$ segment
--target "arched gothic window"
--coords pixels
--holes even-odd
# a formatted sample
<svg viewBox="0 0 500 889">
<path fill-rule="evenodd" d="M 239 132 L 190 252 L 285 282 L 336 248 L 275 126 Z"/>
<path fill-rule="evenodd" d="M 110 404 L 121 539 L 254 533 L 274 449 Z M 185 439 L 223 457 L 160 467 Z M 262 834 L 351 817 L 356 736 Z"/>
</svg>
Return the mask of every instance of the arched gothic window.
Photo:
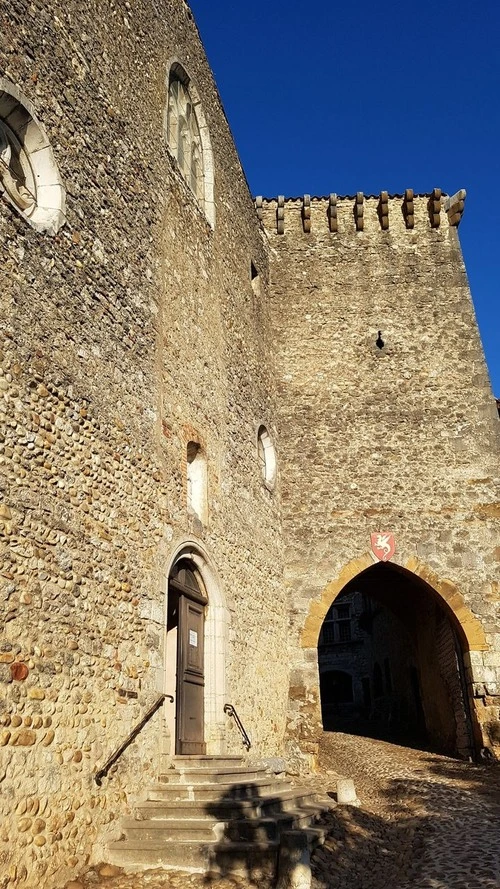
<svg viewBox="0 0 500 889">
<path fill-rule="evenodd" d="M 170 76 L 168 98 L 167 125 L 167 141 L 170 149 L 176 158 L 182 175 L 202 206 L 204 201 L 204 186 L 203 151 L 199 125 L 196 110 L 187 86 L 173 71 Z"/>
<path fill-rule="evenodd" d="M 36 188 L 34 182 L 33 172 L 27 155 L 14 133 L 4 122 L 0 120 L 0 175 L 4 187 L 14 203 L 29 216 L 34 210 L 36 203 Z"/>
</svg>

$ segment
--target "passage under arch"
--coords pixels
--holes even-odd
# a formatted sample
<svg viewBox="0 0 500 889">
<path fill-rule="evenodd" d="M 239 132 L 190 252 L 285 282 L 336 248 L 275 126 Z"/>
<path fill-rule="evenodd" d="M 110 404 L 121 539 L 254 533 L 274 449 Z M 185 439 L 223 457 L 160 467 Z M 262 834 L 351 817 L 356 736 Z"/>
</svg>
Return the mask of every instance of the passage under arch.
<svg viewBox="0 0 500 889">
<path fill-rule="evenodd" d="M 468 757 L 473 755 L 477 731 L 474 721 L 473 692 L 464 657 L 467 652 L 465 636 L 460 634 L 457 620 L 441 597 L 422 579 L 397 565 L 379 562 L 362 571 L 343 586 L 326 615 L 318 643 L 318 665 L 324 729 L 350 732 Z M 350 674 L 353 682 L 353 706 L 349 711 L 337 709 L 335 721 L 330 705 L 331 692 L 326 679 L 332 668 Z M 339 608 L 350 614 L 351 628 L 350 638 L 331 631 L 332 613 L 337 616 Z"/>
<path fill-rule="evenodd" d="M 352 706 L 354 701 L 352 676 L 348 671 L 337 669 L 329 669 L 320 672 L 320 690 L 322 717 L 324 729 L 335 728 L 335 720 L 340 715 L 348 715 L 352 710 Z"/>
<path fill-rule="evenodd" d="M 393 566 L 399 570 L 421 580 L 442 603 L 454 621 L 458 632 L 462 637 L 465 647 L 471 651 L 487 651 L 489 648 L 481 622 L 469 609 L 463 596 L 455 585 L 450 580 L 441 578 L 416 558 L 412 556 L 404 566 Z M 373 566 L 373 558 L 368 552 L 343 565 L 339 574 L 324 587 L 319 598 L 312 600 L 301 634 L 301 648 L 316 648 L 324 619 L 330 607 L 347 583 L 366 570 Z"/>
</svg>

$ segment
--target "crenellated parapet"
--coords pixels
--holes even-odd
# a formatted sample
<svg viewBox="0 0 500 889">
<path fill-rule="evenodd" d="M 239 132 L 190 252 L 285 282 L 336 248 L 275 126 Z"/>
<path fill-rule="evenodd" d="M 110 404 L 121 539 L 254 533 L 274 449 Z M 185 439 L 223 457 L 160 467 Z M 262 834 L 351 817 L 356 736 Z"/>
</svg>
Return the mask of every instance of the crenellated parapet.
<svg viewBox="0 0 500 889">
<path fill-rule="evenodd" d="M 458 226 L 461 220 L 463 214 L 466 195 L 466 189 L 461 189 L 452 196 L 446 198 L 444 202 L 444 208 L 448 215 L 449 224 L 453 226 Z"/>
<path fill-rule="evenodd" d="M 418 194 L 407 188 L 403 194 L 390 194 L 385 190 L 376 195 L 365 195 L 362 191 L 352 196 L 339 196 L 335 193 L 319 197 L 306 194 L 302 196 L 287 198 L 281 195 L 276 198 L 265 198 L 259 195 L 255 200 L 256 211 L 259 219 L 267 230 L 280 234 L 299 229 L 306 234 L 313 232 L 328 231 L 332 233 L 373 231 L 377 229 L 386 232 L 396 229 L 412 230 L 418 228 L 440 229 L 444 226 L 457 227 L 462 218 L 466 193 L 463 189 L 450 196 L 435 187 L 430 193 Z"/>
</svg>

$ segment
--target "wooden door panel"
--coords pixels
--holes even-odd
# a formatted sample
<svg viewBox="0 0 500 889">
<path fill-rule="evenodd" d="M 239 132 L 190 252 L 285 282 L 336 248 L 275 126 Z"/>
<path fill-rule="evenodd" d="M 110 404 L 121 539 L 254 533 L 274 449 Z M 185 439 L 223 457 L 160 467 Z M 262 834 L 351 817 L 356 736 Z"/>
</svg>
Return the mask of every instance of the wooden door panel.
<svg viewBox="0 0 500 889">
<path fill-rule="evenodd" d="M 186 596 L 180 595 L 177 678 L 177 727 L 176 754 L 205 754 L 204 733 L 204 606 Z"/>
</svg>

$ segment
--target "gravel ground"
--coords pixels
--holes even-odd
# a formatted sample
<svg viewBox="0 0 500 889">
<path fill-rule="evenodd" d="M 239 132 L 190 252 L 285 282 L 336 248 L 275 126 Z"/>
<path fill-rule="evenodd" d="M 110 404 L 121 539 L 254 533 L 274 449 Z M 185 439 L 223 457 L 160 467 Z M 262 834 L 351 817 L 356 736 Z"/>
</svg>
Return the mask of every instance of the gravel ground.
<svg viewBox="0 0 500 889">
<path fill-rule="evenodd" d="M 313 854 L 313 889 L 500 889 L 500 765 L 473 765 L 445 757 L 370 739 L 337 733 L 324 733 L 321 743 L 321 772 L 315 780 L 323 792 L 333 792 L 337 775 L 354 778 L 361 807 L 339 806 L 324 821 L 328 831 L 326 843 Z M 209 884 L 202 875 L 188 875 L 178 872 L 150 871 L 144 874 L 128 875 L 106 865 L 91 870 L 78 881 L 68 884 L 68 889 L 208 889 L 255 889 L 255 884 L 240 878 L 218 879 Z"/>
</svg>

